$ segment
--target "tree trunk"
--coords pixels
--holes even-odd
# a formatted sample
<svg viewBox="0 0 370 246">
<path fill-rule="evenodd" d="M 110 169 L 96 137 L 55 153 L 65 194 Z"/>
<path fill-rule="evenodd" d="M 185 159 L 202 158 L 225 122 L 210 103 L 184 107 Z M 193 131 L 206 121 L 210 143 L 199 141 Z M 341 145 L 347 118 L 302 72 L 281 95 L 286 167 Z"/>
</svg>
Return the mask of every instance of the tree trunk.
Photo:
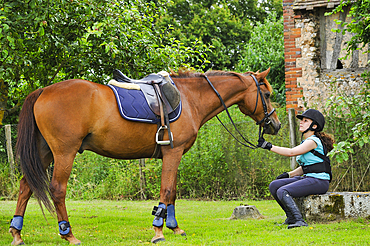
<svg viewBox="0 0 370 246">
<path fill-rule="evenodd" d="M 5 125 L 5 129 L 6 145 L 7 152 L 9 165 L 10 165 L 10 175 L 12 179 L 14 178 L 15 170 L 14 159 L 12 143 L 11 129 L 11 125 Z"/>
</svg>

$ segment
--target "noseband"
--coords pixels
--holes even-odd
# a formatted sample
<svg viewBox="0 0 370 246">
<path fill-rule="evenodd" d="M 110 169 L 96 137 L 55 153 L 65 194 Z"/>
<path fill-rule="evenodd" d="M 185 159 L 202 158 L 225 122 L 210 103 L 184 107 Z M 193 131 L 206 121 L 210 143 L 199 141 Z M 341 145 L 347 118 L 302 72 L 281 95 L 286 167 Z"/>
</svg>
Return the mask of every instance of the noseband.
<svg viewBox="0 0 370 246">
<path fill-rule="evenodd" d="M 270 113 L 268 113 L 266 103 L 261 91 L 260 86 L 261 85 L 265 85 L 265 83 L 259 83 L 253 74 L 249 74 L 254 80 L 256 84 L 257 88 L 257 95 L 256 104 L 253 113 L 250 115 L 253 115 L 256 111 L 258 104 L 258 99 L 260 95 L 265 115 L 263 119 L 257 122 L 256 124 L 259 125 L 259 138 L 263 136 L 265 128 L 267 127 L 267 125 L 271 124 L 269 117 L 275 112 L 275 108 L 272 109 Z M 216 117 L 223 127 L 233 136 L 235 140 L 244 146 L 252 149 L 256 149 L 258 147 L 257 146 L 248 141 L 241 133 L 237 128 L 222 98 L 211 82 L 205 74 L 203 74 L 209 84 L 215 92 L 218 97 L 220 100 L 228 116 L 235 129 L 241 137 L 246 143 L 241 142 L 241 141 L 234 136 L 230 131 L 222 122 L 216 114 Z M 262 128 L 261 125 L 264 121 L 265 124 L 262 132 Z"/>
</svg>

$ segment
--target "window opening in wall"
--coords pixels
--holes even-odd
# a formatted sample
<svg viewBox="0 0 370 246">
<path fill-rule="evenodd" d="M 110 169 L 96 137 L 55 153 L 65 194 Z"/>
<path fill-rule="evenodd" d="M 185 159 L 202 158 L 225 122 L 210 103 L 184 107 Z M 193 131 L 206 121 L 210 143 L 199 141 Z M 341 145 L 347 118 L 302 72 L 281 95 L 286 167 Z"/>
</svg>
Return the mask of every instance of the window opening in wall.
<svg viewBox="0 0 370 246">
<path fill-rule="evenodd" d="M 340 61 L 338 58 L 337 63 L 336 69 L 343 69 L 343 65 L 341 61 Z"/>
</svg>

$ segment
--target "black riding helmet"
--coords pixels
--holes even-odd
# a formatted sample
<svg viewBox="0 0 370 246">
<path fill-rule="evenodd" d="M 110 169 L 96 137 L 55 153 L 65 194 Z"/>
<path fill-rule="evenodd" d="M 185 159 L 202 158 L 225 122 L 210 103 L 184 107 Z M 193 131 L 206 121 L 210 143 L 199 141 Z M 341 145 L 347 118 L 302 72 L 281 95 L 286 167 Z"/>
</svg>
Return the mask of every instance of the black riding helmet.
<svg viewBox="0 0 370 246">
<path fill-rule="evenodd" d="M 312 120 L 313 122 L 309 128 L 304 132 L 307 132 L 308 130 L 312 130 L 318 132 L 322 131 L 324 127 L 325 123 L 325 119 L 321 112 L 317 111 L 319 110 L 311 109 L 309 109 L 305 111 L 304 110 L 303 114 L 297 115 L 296 117 L 301 120 L 303 119 L 303 117 L 307 118 Z M 312 128 L 316 123 L 317 127 L 318 128 L 314 129 Z"/>
</svg>

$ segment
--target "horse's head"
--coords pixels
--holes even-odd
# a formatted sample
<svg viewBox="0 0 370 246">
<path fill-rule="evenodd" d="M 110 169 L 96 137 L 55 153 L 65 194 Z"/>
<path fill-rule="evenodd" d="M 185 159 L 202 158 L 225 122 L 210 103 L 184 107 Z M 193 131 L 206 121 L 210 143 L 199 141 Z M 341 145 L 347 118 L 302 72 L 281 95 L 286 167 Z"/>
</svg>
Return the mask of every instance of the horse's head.
<svg viewBox="0 0 370 246">
<path fill-rule="evenodd" d="M 264 130 L 264 133 L 276 135 L 281 127 L 281 124 L 273 107 L 270 100 L 270 96 L 272 92 L 272 88 L 266 77 L 270 70 L 270 69 L 260 73 L 244 73 L 245 81 L 247 81 L 249 86 L 246 92 L 242 101 L 238 103 L 241 112 L 255 120 L 257 124 L 262 126 Z"/>
</svg>

